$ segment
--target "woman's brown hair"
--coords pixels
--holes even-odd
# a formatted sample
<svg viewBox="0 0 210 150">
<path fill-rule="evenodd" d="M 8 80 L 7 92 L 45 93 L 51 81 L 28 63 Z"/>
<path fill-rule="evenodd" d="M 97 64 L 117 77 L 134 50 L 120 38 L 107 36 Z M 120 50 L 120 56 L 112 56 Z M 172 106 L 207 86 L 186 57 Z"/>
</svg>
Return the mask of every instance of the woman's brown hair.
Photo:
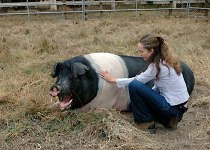
<svg viewBox="0 0 210 150">
<path fill-rule="evenodd" d="M 155 65 L 158 71 L 156 75 L 156 78 L 159 79 L 160 68 L 159 63 L 161 63 L 169 68 L 169 67 L 173 67 L 178 75 L 181 73 L 181 70 L 179 62 L 176 56 L 172 54 L 172 53 L 169 48 L 167 44 L 162 37 L 150 34 L 147 34 L 141 38 L 139 42 L 145 47 L 143 48 L 145 48 L 150 51 L 151 51 L 153 48 L 154 52 L 148 61 L 148 64 L 153 63 L 155 63 Z"/>
</svg>

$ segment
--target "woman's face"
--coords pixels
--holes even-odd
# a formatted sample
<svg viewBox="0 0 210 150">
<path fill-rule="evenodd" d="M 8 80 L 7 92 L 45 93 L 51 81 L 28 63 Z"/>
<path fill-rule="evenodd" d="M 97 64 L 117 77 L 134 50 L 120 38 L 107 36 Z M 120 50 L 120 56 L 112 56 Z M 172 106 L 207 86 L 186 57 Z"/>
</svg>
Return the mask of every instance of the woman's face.
<svg viewBox="0 0 210 150">
<path fill-rule="evenodd" d="M 140 54 L 140 56 L 142 56 L 143 57 L 145 61 L 149 60 L 149 59 L 153 53 L 155 51 L 153 49 L 149 50 L 145 48 L 144 47 L 141 43 L 138 43 L 138 50 Z"/>
</svg>

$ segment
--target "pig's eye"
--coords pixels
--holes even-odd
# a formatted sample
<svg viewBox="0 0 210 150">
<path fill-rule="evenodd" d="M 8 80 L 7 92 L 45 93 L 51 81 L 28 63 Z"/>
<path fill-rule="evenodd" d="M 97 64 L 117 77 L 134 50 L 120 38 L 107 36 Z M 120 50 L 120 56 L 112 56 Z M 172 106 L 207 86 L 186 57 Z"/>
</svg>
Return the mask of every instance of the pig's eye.
<svg viewBox="0 0 210 150">
<path fill-rule="evenodd" d="M 56 79 L 57 81 L 61 79 L 60 78 L 59 75 Z"/>
</svg>

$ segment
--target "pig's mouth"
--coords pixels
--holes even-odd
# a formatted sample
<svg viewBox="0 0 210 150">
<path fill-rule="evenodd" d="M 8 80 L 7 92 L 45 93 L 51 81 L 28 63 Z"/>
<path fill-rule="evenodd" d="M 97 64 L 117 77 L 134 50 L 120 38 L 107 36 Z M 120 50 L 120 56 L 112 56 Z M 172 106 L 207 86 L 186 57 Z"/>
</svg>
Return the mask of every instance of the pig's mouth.
<svg viewBox="0 0 210 150">
<path fill-rule="evenodd" d="M 60 109 L 62 111 L 69 109 L 72 105 L 73 100 L 72 95 L 71 93 L 65 94 L 66 95 L 61 94 L 57 88 L 56 87 L 52 87 L 50 90 L 50 92 L 49 92 L 51 96 L 56 97 L 54 96 L 58 96 L 59 100 L 58 104 L 57 105 Z"/>
<path fill-rule="evenodd" d="M 58 106 L 62 111 L 65 110 L 69 109 L 71 107 L 73 99 L 72 98 L 70 95 L 65 95 L 63 96 L 59 96 L 59 105 Z"/>
</svg>

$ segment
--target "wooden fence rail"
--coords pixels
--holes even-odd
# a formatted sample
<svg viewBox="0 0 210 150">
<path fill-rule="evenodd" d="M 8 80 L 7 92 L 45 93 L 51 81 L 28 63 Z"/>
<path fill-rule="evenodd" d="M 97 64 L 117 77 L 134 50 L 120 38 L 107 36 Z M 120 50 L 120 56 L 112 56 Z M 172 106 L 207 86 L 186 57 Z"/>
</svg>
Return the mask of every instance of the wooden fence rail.
<svg viewBox="0 0 210 150">
<path fill-rule="evenodd" d="M 62 1 L 53 0 L 38 2 L 28 2 L 28 0 L 25 1 L 27 2 L 4 3 L 0 3 L 0 15 L 16 15 L 21 14 L 25 15 L 40 14 L 44 14 L 63 13 L 63 14 L 75 12 L 82 13 L 82 18 L 85 19 L 85 14 L 88 12 L 110 12 L 117 11 L 115 12 L 126 11 L 134 11 L 136 12 L 144 10 L 169 10 L 169 15 L 172 15 L 172 11 L 175 10 L 186 10 L 186 14 L 189 15 L 191 9 L 205 9 L 205 16 L 208 16 L 208 13 L 210 5 L 210 0 L 118 0 L 120 1 L 112 0 L 95 0 L 97 1 L 89 0 L 72 1 L 60 0 Z M 5 12 L 1 12 L 1 9 L 6 8 L 12 8 L 15 7 L 25 7 L 27 11 L 28 12 L 11 12 L 13 13 Z M 51 11 L 34 12 L 30 11 L 33 7 L 50 7 Z M 136 7 L 132 9 L 116 9 L 116 4 L 133 5 Z M 149 3 L 150 5 L 154 4 L 159 5 L 161 6 L 158 8 L 154 8 L 140 9 L 139 6 L 142 5 L 148 4 Z M 70 11 L 66 9 L 69 6 L 77 6 L 83 8 L 80 10 L 74 10 Z M 203 4 L 204 8 L 198 7 L 191 7 L 191 4 L 195 4 L 196 3 Z M 92 9 L 85 10 L 89 6 L 98 6 L 98 9 Z M 111 9 L 102 9 L 104 8 L 102 7 L 107 5 L 111 5 Z M 183 8 L 179 8 L 175 7 L 179 4 L 185 4 Z M 168 7 L 160 7 L 164 4 L 168 4 Z M 58 11 L 57 7 L 61 7 L 62 9 Z"/>
</svg>

